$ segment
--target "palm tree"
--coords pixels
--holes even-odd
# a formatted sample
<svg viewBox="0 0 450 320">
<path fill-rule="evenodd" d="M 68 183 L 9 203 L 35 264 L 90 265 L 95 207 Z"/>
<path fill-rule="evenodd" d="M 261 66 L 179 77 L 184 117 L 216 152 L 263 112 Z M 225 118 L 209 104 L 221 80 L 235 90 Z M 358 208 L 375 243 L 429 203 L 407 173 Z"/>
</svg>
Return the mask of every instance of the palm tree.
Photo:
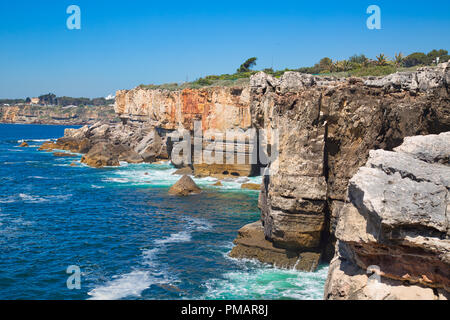
<svg viewBox="0 0 450 320">
<path fill-rule="evenodd" d="M 380 55 L 376 57 L 377 59 L 377 63 L 379 66 L 383 66 L 387 65 L 387 56 L 385 56 L 385 55 L 381 53 Z"/>
<path fill-rule="evenodd" d="M 403 62 L 404 58 L 403 54 L 400 52 L 401 53 L 396 54 L 398 53 L 395 54 L 394 62 L 397 67 L 401 66 Z"/>
</svg>

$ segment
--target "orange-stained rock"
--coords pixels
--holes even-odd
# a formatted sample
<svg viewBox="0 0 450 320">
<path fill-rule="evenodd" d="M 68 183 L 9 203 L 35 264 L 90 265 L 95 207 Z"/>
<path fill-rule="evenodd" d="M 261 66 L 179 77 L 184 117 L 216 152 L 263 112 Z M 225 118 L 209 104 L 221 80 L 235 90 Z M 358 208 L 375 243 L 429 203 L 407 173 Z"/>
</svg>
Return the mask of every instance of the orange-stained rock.
<svg viewBox="0 0 450 320">
<path fill-rule="evenodd" d="M 106 166 L 120 166 L 118 153 L 114 151 L 114 146 L 111 145 L 105 142 L 101 142 L 93 146 L 89 151 L 89 152 L 82 157 L 81 162 L 86 164 L 91 167 L 100 168 Z"/>
<path fill-rule="evenodd" d="M 241 189 L 255 190 L 259 191 L 261 189 L 261 185 L 259 184 L 249 183 L 245 183 L 241 185 Z"/>
<path fill-rule="evenodd" d="M 53 156 L 58 157 L 77 157 L 77 155 L 68 153 L 60 152 L 55 152 L 54 151 Z"/>
<path fill-rule="evenodd" d="M 47 141 L 42 144 L 38 150 L 41 151 L 50 151 L 56 149 L 58 149 L 59 146 L 57 144 L 52 141 Z"/>
<path fill-rule="evenodd" d="M 116 94 L 115 110 L 120 118 L 143 121 L 147 121 L 157 127 L 169 130 L 181 129 L 194 130 L 194 120 L 201 120 L 203 132 L 209 129 L 216 129 L 222 131 L 239 128 L 245 129 L 251 127 L 250 103 L 249 88 L 217 87 L 197 89 L 189 89 L 174 91 L 155 89 L 151 90 L 139 87 L 131 90 L 119 90 Z"/>
</svg>

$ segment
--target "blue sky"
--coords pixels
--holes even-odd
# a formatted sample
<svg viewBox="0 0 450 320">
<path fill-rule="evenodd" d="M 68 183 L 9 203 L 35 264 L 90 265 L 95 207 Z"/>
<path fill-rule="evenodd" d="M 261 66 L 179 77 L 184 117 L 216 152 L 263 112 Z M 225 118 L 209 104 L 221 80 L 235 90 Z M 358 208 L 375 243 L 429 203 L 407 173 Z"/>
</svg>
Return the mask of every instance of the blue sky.
<svg viewBox="0 0 450 320">
<path fill-rule="evenodd" d="M 335 59 L 344 59 L 356 53 L 364 53 L 370 57 L 383 53 L 391 57 L 398 52 L 408 53 L 442 48 L 450 50 L 450 0 L 425 1 L 421 0 L 349 1 L 324 0 L 320 1 L 243 1 L 228 0 L 224 1 L 150 1 L 59 0 L 23 1 L 0 1 L 0 98 L 19 98 L 52 92 L 58 95 L 94 97 L 110 95 L 119 89 L 128 89 L 142 84 L 191 81 L 201 76 L 212 74 L 232 73 L 247 57 L 258 56 L 257 69 L 274 66 L 274 69 L 294 68 L 312 65 L 325 56 Z M 368 30 L 366 8 L 374 3 L 381 8 L 382 30 Z M 67 7 L 74 4 L 81 8 L 81 30 L 67 30 Z"/>
</svg>

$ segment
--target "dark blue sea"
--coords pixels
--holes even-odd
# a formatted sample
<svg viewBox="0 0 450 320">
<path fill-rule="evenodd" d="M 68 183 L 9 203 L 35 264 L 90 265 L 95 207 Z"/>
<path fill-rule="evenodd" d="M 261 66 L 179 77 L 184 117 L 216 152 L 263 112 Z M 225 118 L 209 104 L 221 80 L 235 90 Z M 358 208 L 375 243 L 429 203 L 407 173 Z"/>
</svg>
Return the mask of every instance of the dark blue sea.
<svg viewBox="0 0 450 320">
<path fill-rule="evenodd" d="M 240 190 L 241 183 L 247 182 L 245 178 L 224 182 L 222 187 L 211 186 L 218 180 L 212 178 L 194 179 L 203 190 L 202 194 L 181 198 L 168 195 L 168 188 L 181 177 L 172 174 L 175 170 L 169 163 L 132 165 L 123 163 L 117 168 L 93 169 L 79 163 L 81 155 L 71 158 L 58 158 L 47 152 L 36 151 L 43 141 L 63 136 L 65 127 L 37 125 L 4 125 L 0 126 L 0 299 L 321 299 L 328 268 L 322 265 L 315 274 L 274 268 L 257 262 L 232 259 L 227 256 L 239 228 L 260 218 L 257 206 L 258 192 Z M 80 271 L 80 289 L 68 289 L 68 266 L 77 266 Z M 29 148 L 19 148 L 21 141 L 29 142 Z M 251 178 L 250 182 L 260 182 L 261 178 Z"/>
</svg>

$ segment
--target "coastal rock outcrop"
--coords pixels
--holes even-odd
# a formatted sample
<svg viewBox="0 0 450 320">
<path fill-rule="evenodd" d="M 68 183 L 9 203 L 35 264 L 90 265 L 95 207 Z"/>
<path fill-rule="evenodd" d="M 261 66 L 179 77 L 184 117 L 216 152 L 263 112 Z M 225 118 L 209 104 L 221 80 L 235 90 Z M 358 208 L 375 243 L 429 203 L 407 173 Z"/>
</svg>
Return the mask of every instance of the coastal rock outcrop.
<svg viewBox="0 0 450 320">
<path fill-rule="evenodd" d="M 55 142 L 51 141 L 43 143 L 39 150 L 48 151 L 57 149 L 86 154 L 82 162 L 95 167 L 119 165 L 120 160 L 130 163 L 154 162 L 163 159 L 168 159 L 167 148 L 167 139 L 160 136 L 158 132 L 152 127 L 145 124 L 107 124 L 99 122 L 89 127 L 85 126 L 79 129 L 66 129 L 64 137 L 57 139 Z"/>
<path fill-rule="evenodd" d="M 261 185 L 253 183 L 244 183 L 241 185 L 241 189 L 255 190 L 259 191 L 261 189 Z"/>
<path fill-rule="evenodd" d="M 76 125 L 93 124 L 99 121 L 107 123 L 113 123 L 118 121 L 112 106 L 85 106 L 74 107 L 43 106 L 19 105 L 17 106 L 0 106 L 0 123 L 36 124 L 70 125 Z"/>
<path fill-rule="evenodd" d="M 124 124 L 135 123 L 144 123 L 162 131 L 170 142 L 161 152 L 167 154 L 177 168 L 192 166 L 196 176 L 212 176 L 220 178 L 230 176 L 247 176 L 255 174 L 257 168 L 251 160 L 250 142 L 247 135 L 242 132 L 251 128 L 250 99 L 250 87 L 211 87 L 196 89 L 173 90 L 151 89 L 139 87 L 131 90 L 121 90 L 116 93 L 116 104 L 115 109 L 118 116 Z M 222 162 L 208 163 L 204 160 L 203 153 L 199 155 L 191 147 L 196 144 L 200 144 L 200 151 L 207 150 L 212 157 L 222 157 Z M 143 154 L 137 150 L 144 158 L 152 158 L 155 151 L 158 152 L 159 144 L 157 138 L 154 145 Z M 239 162 L 233 159 L 239 155 L 243 155 L 243 161 Z M 228 155 L 231 146 L 234 150 Z M 151 134 L 148 139 L 152 139 Z"/>
<path fill-rule="evenodd" d="M 184 196 L 201 193 L 201 190 L 192 179 L 192 178 L 187 175 L 185 175 L 177 181 L 169 190 L 169 194 L 173 195 Z"/>
<path fill-rule="evenodd" d="M 259 221 L 246 225 L 239 230 L 237 238 L 233 241 L 235 245 L 229 255 L 233 258 L 239 258 L 254 259 L 268 263 L 280 268 L 285 268 L 301 270 L 312 271 L 318 266 L 320 257 L 320 252 L 304 252 L 286 249 L 284 248 L 279 248 L 271 241 L 269 241 L 265 238 L 264 231 L 261 221 Z"/>
<path fill-rule="evenodd" d="M 337 220 L 336 233 L 337 241 L 336 254 L 331 263 L 325 291 L 325 299 L 448 299 L 450 295 L 450 233 L 449 229 L 450 187 L 450 131 L 437 135 L 419 136 L 406 138 L 404 143 L 392 151 L 378 150 L 370 151 L 370 156 L 365 166 L 360 168 L 349 182 L 348 196 Z"/>
<path fill-rule="evenodd" d="M 337 221 L 345 205 L 348 182 L 368 159 L 370 150 L 375 149 L 391 150 L 400 145 L 405 137 L 417 135 L 434 134 L 450 130 L 450 99 L 447 80 L 450 72 L 447 62 L 435 68 L 423 68 L 415 72 L 400 73 L 381 78 L 350 78 L 342 79 L 303 75 L 287 72 L 279 79 L 263 73 L 258 73 L 251 78 L 250 87 L 252 124 L 258 130 L 265 129 L 269 134 L 266 143 L 278 151 L 278 157 L 269 164 L 269 173 L 265 178 L 259 202 L 265 238 L 278 248 L 288 251 L 320 253 L 321 261 L 330 261 L 334 254 L 335 233 Z M 307 271 L 312 266 L 306 266 Z"/>
<path fill-rule="evenodd" d="M 334 255 L 338 220 L 346 209 L 347 189 L 350 180 L 367 161 L 370 150 L 379 149 L 390 151 L 401 145 L 405 137 L 442 133 L 450 130 L 449 64 L 445 63 L 433 68 L 422 68 L 414 72 L 399 73 L 385 77 L 355 78 L 340 78 L 307 75 L 296 72 L 285 72 L 279 79 L 261 72 L 252 76 L 249 87 L 211 87 L 170 91 L 140 87 L 132 90 L 122 90 L 117 93 L 115 110 L 122 123 L 112 124 L 97 123 L 88 128 L 66 131 L 65 137 L 45 147 L 61 146 L 64 150 L 85 153 L 99 143 L 105 143 L 118 161 L 140 161 L 151 162 L 169 158 L 177 168 L 191 167 L 195 176 L 212 176 L 221 179 L 258 175 L 264 170 L 265 174 L 258 203 L 261 213 L 260 227 L 244 234 L 236 242 L 241 257 L 261 258 L 263 262 L 275 262 L 270 256 L 275 250 L 287 257 L 303 270 L 312 270 L 322 261 L 329 262 Z M 266 245 L 255 246 L 253 254 L 250 238 L 254 235 L 261 239 L 261 229 Z M 216 159 L 227 160 L 228 148 L 233 148 L 231 154 L 232 161 L 205 162 L 207 154 Z M 247 131 L 253 131 L 257 141 L 249 139 Z M 437 158 L 427 151 L 430 161 Z M 240 163 L 235 162 L 239 155 L 244 161 Z M 417 141 L 417 155 L 422 147 Z M 224 133 L 230 131 L 234 134 L 224 137 Z M 269 254 L 257 253 L 267 249 Z M 300 254 L 305 258 L 298 263 Z"/>
<path fill-rule="evenodd" d="M 192 175 L 193 173 L 193 172 L 192 168 L 188 167 L 185 167 L 181 168 L 177 170 L 172 174 L 174 175 Z"/>
<path fill-rule="evenodd" d="M 98 168 L 106 166 L 119 166 L 119 159 L 117 153 L 113 152 L 114 147 L 106 142 L 99 142 L 92 147 L 87 154 L 84 155 L 81 159 L 81 163 L 84 163 L 92 167 Z"/>
</svg>

